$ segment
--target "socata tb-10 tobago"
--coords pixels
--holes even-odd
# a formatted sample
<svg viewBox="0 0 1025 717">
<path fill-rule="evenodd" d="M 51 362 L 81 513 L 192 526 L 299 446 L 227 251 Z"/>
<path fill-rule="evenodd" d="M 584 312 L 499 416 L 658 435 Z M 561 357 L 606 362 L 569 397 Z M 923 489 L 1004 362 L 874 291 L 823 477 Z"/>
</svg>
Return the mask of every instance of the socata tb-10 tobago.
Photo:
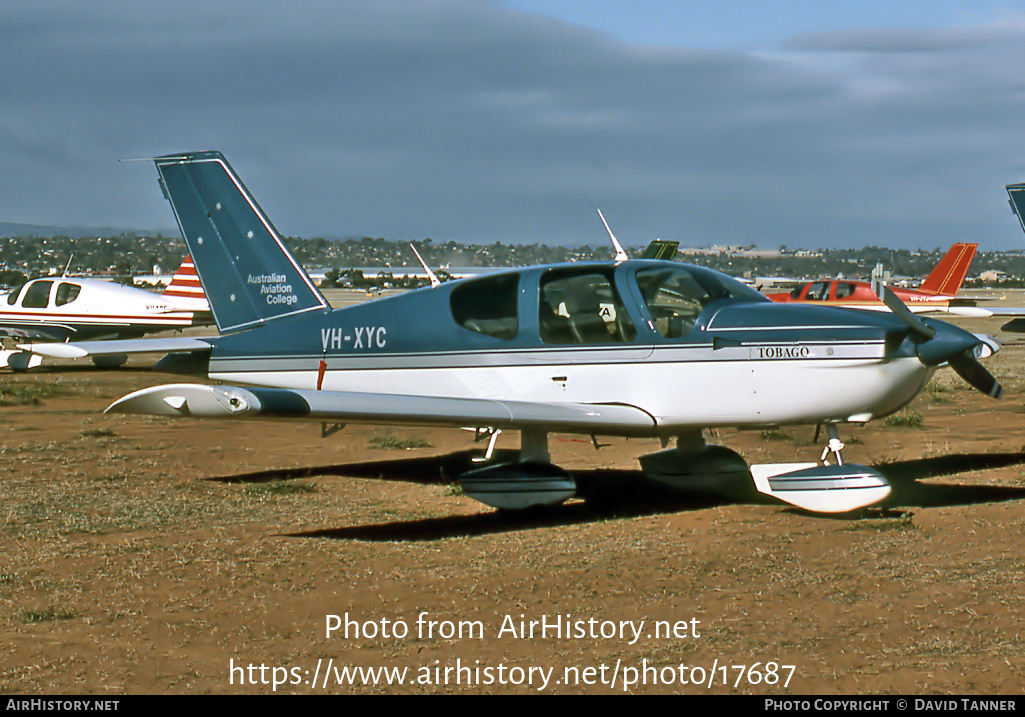
<svg viewBox="0 0 1025 717">
<path fill-rule="evenodd" d="M 470 427 L 492 432 L 513 428 L 522 434 L 518 460 L 482 466 L 459 477 L 464 493 L 494 507 L 517 508 L 562 502 L 575 493 L 573 477 L 550 462 L 549 433 L 654 437 L 677 446 L 640 459 L 645 475 L 681 487 L 700 477 L 748 474 L 749 467 L 735 451 L 704 444 L 702 429 L 731 426 L 755 428 L 788 424 L 825 424 L 831 439 L 819 462 L 749 466 L 759 491 L 813 511 L 844 512 L 883 500 L 891 487 L 876 469 L 843 462 L 837 424 L 862 423 L 893 413 L 911 401 L 944 362 L 977 388 L 997 398 L 1003 390 L 976 358 L 983 340 L 947 323 L 914 317 L 889 290 L 884 296 L 895 312 L 873 313 L 819 306 L 778 304 L 722 273 L 675 262 L 631 260 L 529 267 L 451 282 L 333 310 L 283 244 L 278 233 L 220 153 L 200 152 L 155 158 L 161 186 L 170 201 L 208 297 L 220 334 L 214 337 L 59 344 L 35 349 L 66 357 L 153 350 L 171 352 L 155 368 L 244 385 L 172 384 L 140 390 L 115 402 L 107 411 L 171 416 L 281 419 Z"/>
</svg>

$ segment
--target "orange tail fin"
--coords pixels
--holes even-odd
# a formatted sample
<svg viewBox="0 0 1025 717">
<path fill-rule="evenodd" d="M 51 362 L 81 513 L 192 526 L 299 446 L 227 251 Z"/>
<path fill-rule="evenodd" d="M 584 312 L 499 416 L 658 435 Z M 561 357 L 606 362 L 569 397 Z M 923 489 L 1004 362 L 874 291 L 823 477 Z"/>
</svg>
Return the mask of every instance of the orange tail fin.
<svg viewBox="0 0 1025 717">
<path fill-rule="evenodd" d="M 936 267 L 929 275 L 920 287 L 921 292 L 942 295 L 953 296 L 957 294 L 968 272 L 969 266 L 977 251 L 977 244 L 959 243 L 953 245 Z"/>
</svg>

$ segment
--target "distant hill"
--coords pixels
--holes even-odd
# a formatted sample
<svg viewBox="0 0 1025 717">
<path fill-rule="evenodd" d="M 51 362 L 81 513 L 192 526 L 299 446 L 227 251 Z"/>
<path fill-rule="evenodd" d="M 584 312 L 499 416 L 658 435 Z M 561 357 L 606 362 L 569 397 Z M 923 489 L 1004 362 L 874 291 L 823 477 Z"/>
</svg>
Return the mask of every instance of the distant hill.
<svg viewBox="0 0 1025 717">
<path fill-rule="evenodd" d="M 0 222 L 0 237 L 33 236 L 44 237 L 65 236 L 74 238 L 89 237 L 107 237 L 118 236 L 122 234 L 145 236 L 154 236 L 159 233 L 165 236 L 179 236 L 178 230 L 167 228 L 161 230 L 143 229 L 133 229 L 106 227 L 63 227 L 5 222 Z"/>
</svg>

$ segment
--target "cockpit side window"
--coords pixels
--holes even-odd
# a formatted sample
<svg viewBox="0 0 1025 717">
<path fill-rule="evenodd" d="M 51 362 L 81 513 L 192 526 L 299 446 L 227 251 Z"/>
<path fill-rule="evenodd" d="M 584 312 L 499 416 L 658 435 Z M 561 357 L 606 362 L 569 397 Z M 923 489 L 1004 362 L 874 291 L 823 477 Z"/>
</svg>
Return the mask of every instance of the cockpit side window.
<svg viewBox="0 0 1025 717">
<path fill-rule="evenodd" d="M 615 287 L 611 270 L 591 269 L 558 269 L 548 271 L 541 277 L 539 303 L 539 327 L 541 341 L 553 344 L 601 344 L 630 342 L 636 337 L 636 330 Z"/>
<path fill-rule="evenodd" d="M 49 302 L 49 295 L 53 282 L 49 280 L 40 280 L 32 283 L 26 292 L 22 304 L 23 308 L 46 308 Z"/>
<path fill-rule="evenodd" d="M 63 282 L 58 287 L 55 302 L 55 306 L 62 306 L 75 300 L 78 296 L 81 290 L 81 285 Z"/>
<path fill-rule="evenodd" d="M 453 290 L 450 299 L 450 305 L 455 322 L 466 329 L 504 340 L 514 339 L 518 332 L 518 302 L 519 274 L 515 274 L 475 279 L 462 284 Z"/>
<path fill-rule="evenodd" d="M 658 333 L 667 338 L 679 338 L 689 333 L 694 327 L 697 317 L 703 309 L 713 298 L 686 268 L 660 268 L 640 269 L 636 275 L 639 288 Z"/>
</svg>

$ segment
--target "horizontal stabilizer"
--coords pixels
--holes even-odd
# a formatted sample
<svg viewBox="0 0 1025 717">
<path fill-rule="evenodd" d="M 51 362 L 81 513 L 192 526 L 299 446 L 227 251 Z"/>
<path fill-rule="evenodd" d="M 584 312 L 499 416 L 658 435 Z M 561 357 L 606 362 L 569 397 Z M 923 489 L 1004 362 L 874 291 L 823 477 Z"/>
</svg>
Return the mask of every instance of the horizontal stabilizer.
<svg viewBox="0 0 1025 717">
<path fill-rule="evenodd" d="M 655 427 L 655 420 L 643 410 L 627 405 L 558 404 L 385 394 L 204 385 L 200 384 L 171 384 L 144 389 L 122 397 L 106 410 L 115 413 L 222 418 L 261 418 L 374 423 L 383 424 L 457 426 L 485 426 L 495 428 L 543 428 L 548 430 L 593 434 L 606 430 L 621 435 L 651 436 Z"/>
<path fill-rule="evenodd" d="M 889 495 L 891 487 L 884 477 L 872 468 L 854 464 L 822 466 L 814 463 L 785 464 L 757 464 L 749 466 L 758 491 L 806 510 L 825 513 L 844 513 L 877 503 Z"/>
<path fill-rule="evenodd" d="M 212 344 L 199 338 L 183 337 L 171 337 L 167 338 L 135 339 L 101 341 L 86 341 L 74 343 L 43 343 L 19 345 L 19 348 L 36 354 L 59 358 L 69 359 L 117 354 L 161 353 L 207 351 L 211 350 Z"/>
</svg>

